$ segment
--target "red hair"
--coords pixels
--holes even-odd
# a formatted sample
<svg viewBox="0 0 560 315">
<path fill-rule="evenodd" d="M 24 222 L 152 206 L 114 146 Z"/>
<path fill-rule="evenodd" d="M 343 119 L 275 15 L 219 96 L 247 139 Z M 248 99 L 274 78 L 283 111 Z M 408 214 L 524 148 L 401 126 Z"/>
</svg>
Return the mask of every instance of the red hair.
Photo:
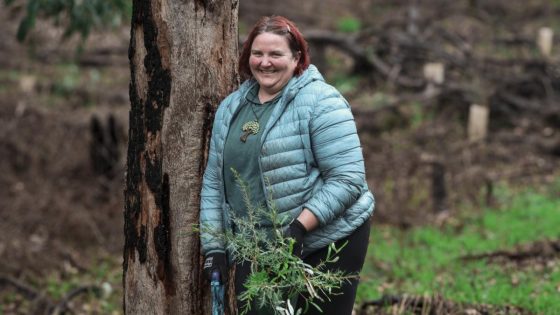
<svg viewBox="0 0 560 315">
<path fill-rule="evenodd" d="M 266 16 L 259 19 L 259 20 L 252 29 L 243 45 L 239 59 L 239 72 L 242 78 L 251 78 L 252 75 L 249 64 L 249 60 L 251 53 L 251 49 L 254 39 L 259 35 L 263 33 L 271 33 L 285 37 L 287 40 L 292 53 L 295 57 L 299 52 L 300 56 L 297 66 L 294 71 L 294 75 L 299 76 L 303 71 L 307 69 L 310 63 L 310 58 L 308 50 L 308 44 L 299 30 L 293 22 L 282 16 Z"/>
</svg>

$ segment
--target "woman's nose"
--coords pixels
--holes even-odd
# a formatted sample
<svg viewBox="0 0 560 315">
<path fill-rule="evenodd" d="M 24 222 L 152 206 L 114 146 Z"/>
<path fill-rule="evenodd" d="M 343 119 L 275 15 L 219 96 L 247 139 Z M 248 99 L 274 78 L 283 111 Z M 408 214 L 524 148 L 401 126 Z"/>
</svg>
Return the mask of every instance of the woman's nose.
<svg viewBox="0 0 560 315">
<path fill-rule="evenodd" d="M 270 60 L 267 56 L 263 56 L 261 62 L 261 66 L 269 66 L 271 64 Z"/>
</svg>

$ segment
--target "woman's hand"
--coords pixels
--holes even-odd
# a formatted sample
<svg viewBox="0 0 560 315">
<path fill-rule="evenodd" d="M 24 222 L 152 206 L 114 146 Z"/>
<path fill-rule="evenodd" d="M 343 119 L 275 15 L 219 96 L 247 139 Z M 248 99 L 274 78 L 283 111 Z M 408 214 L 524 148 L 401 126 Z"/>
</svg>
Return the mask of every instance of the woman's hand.
<svg viewBox="0 0 560 315">
<path fill-rule="evenodd" d="M 313 213 L 307 209 L 303 209 L 301 213 L 288 227 L 285 231 L 284 234 L 286 238 L 291 238 L 295 241 L 293 245 L 293 249 L 292 253 L 297 257 L 302 258 L 303 254 L 303 239 L 306 233 L 314 229 L 318 226 L 319 222 Z"/>
<path fill-rule="evenodd" d="M 288 227 L 285 233 L 285 237 L 290 238 L 294 240 L 292 254 L 297 257 L 302 258 L 303 250 L 303 240 L 305 235 L 307 231 L 303 224 L 296 218 Z"/>
<path fill-rule="evenodd" d="M 212 274 L 216 271 L 218 271 L 220 275 L 220 282 L 223 284 L 227 282 L 228 278 L 228 268 L 227 261 L 225 253 L 214 253 L 206 255 L 205 262 L 203 268 L 208 280 L 212 282 Z"/>
</svg>

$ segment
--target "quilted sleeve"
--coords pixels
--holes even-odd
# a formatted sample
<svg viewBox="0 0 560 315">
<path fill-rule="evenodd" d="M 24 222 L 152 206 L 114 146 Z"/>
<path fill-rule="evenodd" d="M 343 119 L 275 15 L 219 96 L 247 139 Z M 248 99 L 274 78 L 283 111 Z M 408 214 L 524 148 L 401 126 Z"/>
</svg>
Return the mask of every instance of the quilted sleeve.
<svg viewBox="0 0 560 315">
<path fill-rule="evenodd" d="M 225 245 L 224 240 L 219 236 L 224 234 L 223 215 L 223 200 L 224 200 L 221 176 L 220 158 L 218 154 L 217 146 L 223 146 L 223 140 L 220 136 L 220 128 L 222 127 L 223 113 L 230 98 L 226 98 L 220 105 L 216 114 L 213 124 L 207 163 L 203 176 L 201 193 L 200 214 L 201 238 L 201 249 L 203 256 L 215 252 L 225 252 Z"/>
<path fill-rule="evenodd" d="M 303 206 L 308 209 L 316 216 L 319 221 L 320 226 L 326 225 L 340 215 L 359 198 L 365 185 L 365 170 L 362 151 L 353 116 L 347 102 L 336 89 L 325 84 L 326 88 L 322 88 L 317 97 L 315 108 L 310 121 L 311 148 L 324 184 Z"/>
</svg>

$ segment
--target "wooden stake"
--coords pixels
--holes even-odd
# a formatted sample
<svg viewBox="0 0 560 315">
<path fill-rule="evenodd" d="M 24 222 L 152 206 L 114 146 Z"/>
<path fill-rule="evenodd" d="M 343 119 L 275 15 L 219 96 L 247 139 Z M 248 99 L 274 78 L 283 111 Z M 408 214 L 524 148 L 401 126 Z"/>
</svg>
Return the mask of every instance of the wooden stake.
<svg viewBox="0 0 560 315">
<path fill-rule="evenodd" d="M 547 27 L 543 27 L 539 29 L 538 33 L 537 44 L 541 52 L 544 56 L 548 58 L 551 57 L 553 42 L 553 31 L 551 28 Z"/>
<path fill-rule="evenodd" d="M 20 88 L 23 93 L 32 93 L 35 89 L 37 81 L 36 77 L 32 75 L 22 75 L 19 82 L 20 84 Z"/>
<path fill-rule="evenodd" d="M 485 139 L 487 134 L 487 130 L 489 117 L 489 108 L 485 106 L 474 104 L 470 106 L 469 114 L 468 133 L 469 141 L 474 142 Z"/>
<path fill-rule="evenodd" d="M 424 65 L 423 71 L 425 79 L 432 83 L 438 84 L 442 84 L 444 81 L 444 72 L 445 68 L 443 63 L 428 63 Z"/>
</svg>

